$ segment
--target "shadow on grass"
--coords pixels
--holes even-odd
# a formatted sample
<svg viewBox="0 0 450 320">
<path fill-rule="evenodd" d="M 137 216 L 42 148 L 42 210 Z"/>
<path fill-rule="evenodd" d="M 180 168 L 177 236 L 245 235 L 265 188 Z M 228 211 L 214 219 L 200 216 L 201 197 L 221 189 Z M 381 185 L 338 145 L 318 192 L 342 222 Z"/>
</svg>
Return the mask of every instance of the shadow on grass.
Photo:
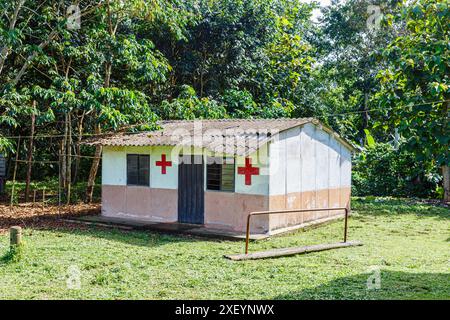
<svg viewBox="0 0 450 320">
<path fill-rule="evenodd" d="M 81 216 L 92 215 L 94 216 L 100 214 L 100 207 L 96 206 L 84 208 L 61 207 L 58 211 L 58 207 L 47 207 L 43 210 L 38 206 L 34 207 L 24 206 L 22 207 L 14 207 L 15 211 L 11 212 L 7 209 L 2 215 L 0 212 L 0 229 L 6 230 L 12 226 L 20 226 L 25 230 L 42 230 L 54 233 L 62 233 L 85 237 L 92 237 L 121 242 L 132 245 L 145 246 L 158 246 L 176 242 L 189 242 L 198 241 L 196 237 L 185 235 L 179 235 L 165 234 L 143 230 L 124 230 L 112 227 L 97 226 L 74 223 L 64 221 L 64 219 L 73 219 Z"/>
<path fill-rule="evenodd" d="M 415 215 L 419 217 L 428 217 L 432 216 L 439 219 L 450 220 L 450 208 L 437 202 L 431 202 L 408 199 L 384 198 L 366 197 L 364 198 L 356 197 L 352 199 L 352 209 L 363 215 L 378 215 L 393 216 L 401 214 L 406 214 Z"/>
<path fill-rule="evenodd" d="M 205 241 L 205 239 L 187 235 L 181 235 L 167 234 L 143 230 L 123 230 L 115 228 L 105 228 L 94 226 L 80 228 L 69 228 L 47 229 L 46 231 L 61 233 L 86 237 L 93 237 L 111 241 L 121 242 L 127 244 L 135 246 L 152 247 L 161 246 L 174 243 Z"/>
<path fill-rule="evenodd" d="M 360 274 L 349 277 L 339 278 L 316 287 L 281 295 L 274 298 L 279 300 L 290 299 L 375 299 L 450 299 L 450 273 L 412 273 L 384 270 L 380 269 L 380 277 L 379 288 L 368 289 L 367 283 L 370 276 L 372 280 L 374 273 Z"/>
<path fill-rule="evenodd" d="M 29 225 L 24 230 L 24 236 L 27 237 L 27 232 L 34 232 L 34 230 L 44 231 L 52 233 L 57 236 L 62 234 L 74 236 L 80 238 L 80 241 L 89 241 L 85 239 L 93 238 L 102 239 L 108 241 L 121 242 L 129 245 L 147 247 L 154 247 L 167 245 L 175 243 L 192 243 L 200 241 L 217 242 L 223 241 L 219 239 L 209 238 L 185 234 L 176 234 L 145 230 L 125 230 L 112 227 L 92 226 L 94 225 L 88 226 L 72 223 L 64 223 L 59 222 L 55 223 L 42 225 L 42 224 Z"/>
<path fill-rule="evenodd" d="M 18 262 L 23 258 L 24 252 L 24 246 L 22 243 L 22 245 L 10 247 L 8 251 L 2 256 L 0 258 L 0 265 L 3 264 Z"/>
<path fill-rule="evenodd" d="M 0 265 L 6 264 L 10 263 L 14 261 L 14 254 L 12 252 L 8 251 L 5 254 L 0 257 Z"/>
</svg>

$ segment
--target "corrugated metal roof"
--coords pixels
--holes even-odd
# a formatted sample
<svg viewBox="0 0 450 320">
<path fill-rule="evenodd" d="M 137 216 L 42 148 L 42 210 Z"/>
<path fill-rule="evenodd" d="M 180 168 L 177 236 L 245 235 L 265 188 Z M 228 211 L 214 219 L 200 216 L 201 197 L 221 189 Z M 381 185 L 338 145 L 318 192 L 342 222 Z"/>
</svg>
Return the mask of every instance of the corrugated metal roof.
<svg viewBox="0 0 450 320">
<path fill-rule="evenodd" d="M 88 139 L 84 143 L 90 145 L 117 146 L 190 146 L 206 148 L 210 151 L 229 154 L 246 155 L 252 153 L 258 149 L 277 134 L 288 129 L 310 123 L 322 126 L 319 121 L 312 118 L 306 118 L 286 119 L 232 119 L 210 120 L 184 120 L 162 121 L 158 123 L 161 129 L 156 131 L 133 133 L 122 133 Z M 329 132 L 334 132 L 330 129 L 322 127 Z M 344 141 L 343 142 L 352 149 L 351 145 Z"/>
</svg>

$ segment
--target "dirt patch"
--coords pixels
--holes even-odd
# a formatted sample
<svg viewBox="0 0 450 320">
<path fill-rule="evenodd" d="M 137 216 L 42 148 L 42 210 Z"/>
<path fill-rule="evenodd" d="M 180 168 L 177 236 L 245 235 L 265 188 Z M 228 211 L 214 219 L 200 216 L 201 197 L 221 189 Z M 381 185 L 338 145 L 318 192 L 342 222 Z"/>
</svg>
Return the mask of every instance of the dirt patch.
<svg viewBox="0 0 450 320">
<path fill-rule="evenodd" d="M 34 205 L 30 204 L 22 204 L 14 206 L 11 209 L 8 205 L 0 204 L 0 233 L 6 232 L 12 226 L 20 226 L 24 228 L 33 228 L 37 229 L 48 228 L 83 228 L 79 224 L 75 224 L 62 221 L 62 218 L 71 218 L 84 215 L 93 215 L 100 214 L 101 206 L 100 204 L 84 204 L 84 203 L 58 207 L 50 205 L 43 208 L 38 205 Z"/>
</svg>

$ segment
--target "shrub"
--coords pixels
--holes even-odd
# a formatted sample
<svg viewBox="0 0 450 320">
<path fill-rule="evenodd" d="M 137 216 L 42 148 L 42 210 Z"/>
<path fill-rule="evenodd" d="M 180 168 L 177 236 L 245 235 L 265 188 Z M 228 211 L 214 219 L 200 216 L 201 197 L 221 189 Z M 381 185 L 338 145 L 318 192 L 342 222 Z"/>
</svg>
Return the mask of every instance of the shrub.
<svg viewBox="0 0 450 320">
<path fill-rule="evenodd" d="M 368 147 L 360 153 L 355 156 L 352 178 L 353 182 L 352 191 L 354 195 L 364 196 L 368 195 L 381 196 L 414 197 L 426 198 L 433 197 L 437 197 L 438 184 L 440 177 L 436 169 L 432 164 L 417 161 L 414 155 L 406 150 L 401 146 L 397 149 L 390 144 L 386 143 L 378 143 L 371 147 Z"/>
</svg>

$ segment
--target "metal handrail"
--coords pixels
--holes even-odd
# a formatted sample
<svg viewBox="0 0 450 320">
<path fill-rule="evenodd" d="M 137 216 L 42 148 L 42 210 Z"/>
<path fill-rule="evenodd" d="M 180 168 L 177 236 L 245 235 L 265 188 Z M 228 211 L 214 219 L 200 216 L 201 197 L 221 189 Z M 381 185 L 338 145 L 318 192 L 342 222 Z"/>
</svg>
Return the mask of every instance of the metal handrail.
<svg viewBox="0 0 450 320">
<path fill-rule="evenodd" d="M 245 250 L 245 254 L 248 254 L 248 249 L 250 234 L 250 220 L 251 216 L 258 215 L 269 215 L 273 214 L 292 213 L 307 212 L 324 211 L 341 210 L 345 210 L 344 234 L 344 243 L 347 242 L 348 217 L 349 208 L 345 207 L 335 207 L 333 208 L 323 208 L 301 209 L 283 210 L 261 211 L 252 212 L 247 216 L 246 239 Z"/>
</svg>

